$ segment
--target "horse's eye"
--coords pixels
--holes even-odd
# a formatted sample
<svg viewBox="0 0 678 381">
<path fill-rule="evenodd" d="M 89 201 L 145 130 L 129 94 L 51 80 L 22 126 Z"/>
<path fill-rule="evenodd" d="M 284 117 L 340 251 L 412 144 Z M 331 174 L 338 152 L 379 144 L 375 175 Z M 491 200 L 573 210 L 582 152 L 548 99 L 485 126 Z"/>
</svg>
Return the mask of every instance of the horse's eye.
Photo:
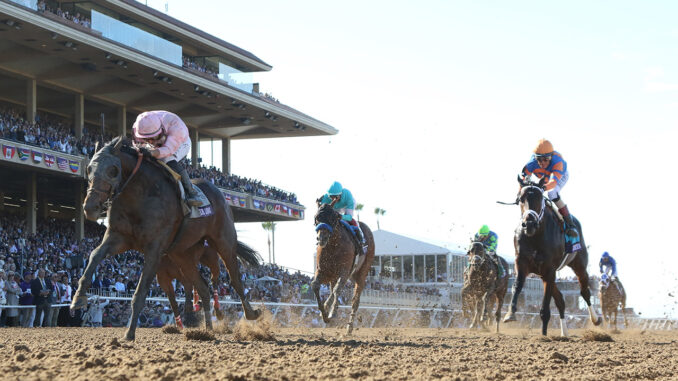
<svg viewBox="0 0 678 381">
<path fill-rule="evenodd" d="M 116 166 L 112 166 L 107 169 L 107 176 L 111 178 L 117 178 L 119 172 L 117 167 Z"/>
</svg>

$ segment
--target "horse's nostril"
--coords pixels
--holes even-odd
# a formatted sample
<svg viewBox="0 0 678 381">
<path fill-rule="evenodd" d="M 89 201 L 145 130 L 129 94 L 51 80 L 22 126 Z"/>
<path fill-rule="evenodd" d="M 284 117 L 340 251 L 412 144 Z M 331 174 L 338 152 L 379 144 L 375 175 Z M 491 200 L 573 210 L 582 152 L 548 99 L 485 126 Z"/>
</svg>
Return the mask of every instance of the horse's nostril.
<svg viewBox="0 0 678 381">
<path fill-rule="evenodd" d="M 523 228 L 527 227 L 527 223 L 525 222 L 523 222 L 522 225 Z"/>
</svg>

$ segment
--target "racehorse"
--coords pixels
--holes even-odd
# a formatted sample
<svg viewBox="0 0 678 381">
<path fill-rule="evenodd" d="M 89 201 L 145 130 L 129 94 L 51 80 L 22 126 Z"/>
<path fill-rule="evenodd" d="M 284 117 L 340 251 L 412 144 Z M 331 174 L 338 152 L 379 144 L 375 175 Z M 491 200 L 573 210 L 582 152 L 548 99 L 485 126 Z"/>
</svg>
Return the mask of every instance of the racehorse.
<svg viewBox="0 0 678 381">
<path fill-rule="evenodd" d="M 621 283 L 617 278 L 616 282 L 618 282 L 619 288 L 612 284 L 611 280 L 604 281 L 601 278 L 599 296 L 601 307 L 602 316 L 606 323 L 609 330 L 610 326 L 610 320 L 615 329 L 617 329 L 617 320 L 618 308 L 620 307 L 623 315 L 625 328 L 628 328 L 628 322 L 625 311 L 626 296 L 625 291 Z M 612 314 L 614 314 L 614 318 L 612 320 Z"/>
<path fill-rule="evenodd" d="M 218 289 L 220 269 L 219 262 L 219 256 L 214 248 L 200 241 L 186 251 L 185 255 L 180 257 L 181 262 L 177 263 L 167 256 L 163 256 L 160 261 L 157 271 L 157 282 L 168 297 L 178 327 L 183 328 L 183 325 L 172 282 L 175 278 L 184 286 L 185 296 L 184 312 L 186 317 L 191 316 L 193 311 L 191 303 L 191 297 L 193 293 L 193 286 L 183 274 L 190 271 L 197 271 L 198 264 L 202 263 L 210 269 L 212 285 L 214 290 L 214 303 L 215 313 L 218 320 L 223 320 L 224 314 L 219 308 L 218 295 Z M 211 318 L 207 312 L 204 316 L 206 321 Z M 200 281 L 204 280 L 201 275 Z"/>
<path fill-rule="evenodd" d="M 508 273 L 499 279 L 498 275 L 498 270 L 496 265 L 486 252 L 484 245 L 480 242 L 473 242 L 467 254 L 469 255 L 469 265 L 467 280 L 468 284 L 464 286 L 464 297 L 467 298 L 473 312 L 473 316 L 470 328 L 478 328 L 485 321 L 488 310 L 492 308 L 495 302 L 490 302 L 490 298 L 495 297 L 497 304 L 497 309 L 495 314 L 496 326 L 496 332 L 499 333 L 499 325 L 504 298 L 508 287 Z M 508 268 L 508 264 L 503 258 L 498 257 L 505 269 Z"/>
<path fill-rule="evenodd" d="M 324 323 L 329 323 L 331 318 L 335 315 L 338 307 L 338 294 L 343 288 L 349 278 L 355 283 L 352 300 L 352 309 L 347 328 L 347 335 L 352 333 L 354 320 L 359 306 L 361 294 L 375 254 L 375 246 L 372 232 L 366 224 L 359 222 L 368 246 L 367 253 L 363 255 L 358 264 L 354 266 L 356 246 L 350 232 L 342 226 L 340 214 L 333 209 L 333 204 L 319 204 L 319 208 L 315 218 L 317 237 L 316 270 L 311 286 L 315 294 Z M 319 294 L 321 284 L 329 284 L 331 292 L 324 304 Z"/>
<path fill-rule="evenodd" d="M 544 288 L 542 304 L 540 315 L 542 322 L 542 334 L 546 336 L 550 314 L 550 303 L 553 296 L 559 312 L 562 336 L 568 336 L 564 313 L 565 303 L 562 295 L 555 284 L 556 272 L 561 264 L 565 262 L 565 235 L 562 223 L 551 206 L 546 204 L 542 186 L 525 180 L 518 176 L 521 187 L 516 203 L 520 204 L 522 216 L 521 225 L 516 229 L 514 237 L 514 245 L 516 253 L 515 267 L 517 275 L 513 288 L 513 293 L 510 308 L 505 317 L 504 322 L 515 321 L 515 314 L 519 295 L 524 285 L 527 275 L 533 272 L 542 278 Z M 580 285 L 580 293 L 588 307 L 591 321 L 596 325 L 601 324 L 601 319 L 594 310 L 590 301 L 589 277 L 586 269 L 588 262 L 588 255 L 580 223 L 577 219 L 573 218 L 581 238 L 581 248 L 567 265 L 573 270 L 577 277 Z"/>
<path fill-rule="evenodd" d="M 253 309 L 246 300 L 241 283 L 237 257 L 254 266 L 259 265 L 260 258 L 257 252 L 237 240 L 232 211 L 215 185 L 203 180 L 193 181 L 211 202 L 213 214 L 202 218 L 184 219 L 181 196 L 175 180 L 146 150 L 132 148 L 125 137 L 117 137 L 95 153 L 87 168 L 88 188 L 84 204 L 84 212 L 87 219 L 95 221 L 100 215 L 105 202 L 110 201 L 108 212 L 108 227 L 99 246 L 93 250 L 71 305 L 71 309 L 83 308 L 87 303 L 86 293 L 90 286 L 95 269 L 105 257 L 133 249 L 144 253 L 144 264 L 141 276 L 132 300 L 132 315 L 124 339 L 134 340 L 137 322 L 162 255 L 166 254 L 176 263 L 180 263 L 182 255 L 191 247 L 205 239 L 216 249 L 224 262 L 231 278 L 232 286 L 240 297 L 246 318 L 251 320 L 259 317 L 261 312 Z M 206 309 L 209 309 L 209 289 L 196 270 L 184 273 L 188 281 L 196 287 Z M 207 320 L 207 328 L 211 329 L 211 321 Z"/>
</svg>

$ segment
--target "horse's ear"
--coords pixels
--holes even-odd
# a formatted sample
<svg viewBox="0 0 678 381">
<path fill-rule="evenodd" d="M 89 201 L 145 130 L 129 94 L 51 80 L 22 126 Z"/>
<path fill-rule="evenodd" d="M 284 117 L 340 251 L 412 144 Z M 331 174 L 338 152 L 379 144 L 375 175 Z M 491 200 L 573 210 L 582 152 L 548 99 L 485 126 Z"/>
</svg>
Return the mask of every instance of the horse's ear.
<svg viewBox="0 0 678 381">
<path fill-rule="evenodd" d="M 538 184 L 539 186 L 539 187 L 543 188 L 545 185 L 547 181 L 547 177 L 545 176 L 541 178 Z"/>
<path fill-rule="evenodd" d="M 119 152 L 121 147 L 122 147 L 124 138 L 122 137 L 121 136 L 113 147 L 114 151 Z"/>
<path fill-rule="evenodd" d="M 517 180 L 521 186 L 525 186 L 524 178 L 519 174 L 517 176 Z"/>
</svg>

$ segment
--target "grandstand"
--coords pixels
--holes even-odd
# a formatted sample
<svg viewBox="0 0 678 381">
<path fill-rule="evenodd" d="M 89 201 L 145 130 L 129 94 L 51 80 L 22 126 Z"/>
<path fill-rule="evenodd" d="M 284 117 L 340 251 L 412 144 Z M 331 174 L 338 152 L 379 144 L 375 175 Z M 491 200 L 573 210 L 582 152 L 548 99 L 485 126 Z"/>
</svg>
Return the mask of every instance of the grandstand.
<svg viewBox="0 0 678 381">
<path fill-rule="evenodd" d="M 259 85 L 252 82 L 252 73 L 271 70 L 272 66 L 249 52 L 133 0 L 100 0 L 86 1 L 0 0 L 0 145 L 2 152 L 0 159 L 0 211 L 25 215 L 29 232 L 35 232 L 37 218 L 63 218 L 75 221 L 75 235 L 84 238 L 82 204 L 85 186 L 84 171 L 96 140 L 129 134 L 137 113 L 153 109 L 163 109 L 179 114 L 189 127 L 192 143 L 191 158 L 186 164 L 193 167 L 192 176 L 205 176 L 220 186 L 228 202 L 233 206 L 236 222 L 291 221 L 304 219 L 304 208 L 292 194 L 254 180 L 230 174 L 230 145 L 232 140 L 283 137 L 298 137 L 337 134 L 336 129 L 259 92 Z M 222 146 L 221 173 L 215 169 L 201 167 L 200 141 L 215 141 Z"/>
</svg>

